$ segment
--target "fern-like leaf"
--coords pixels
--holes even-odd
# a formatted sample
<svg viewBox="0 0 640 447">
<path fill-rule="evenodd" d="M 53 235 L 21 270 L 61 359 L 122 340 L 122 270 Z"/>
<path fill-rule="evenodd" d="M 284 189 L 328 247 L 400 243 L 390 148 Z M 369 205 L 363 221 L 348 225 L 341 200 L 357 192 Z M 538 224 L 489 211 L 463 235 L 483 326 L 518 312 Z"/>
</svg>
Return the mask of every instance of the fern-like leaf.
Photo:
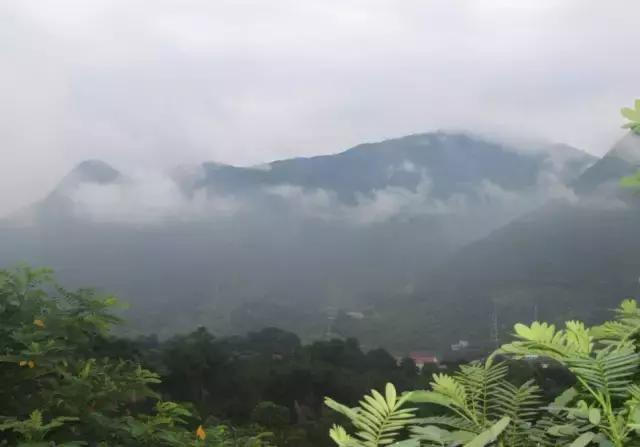
<svg viewBox="0 0 640 447">
<path fill-rule="evenodd" d="M 640 335 L 640 309 L 636 301 L 637 300 L 629 299 L 622 302 L 620 306 L 615 311 L 616 317 L 614 321 L 610 321 L 590 329 L 593 336 L 600 342 L 607 345 L 622 343 L 637 339 Z"/>
<path fill-rule="evenodd" d="M 495 397 L 499 395 L 501 389 L 508 371 L 507 365 L 503 363 L 493 365 L 489 364 L 482 364 L 477 362 L 467 365 L 462 365 L 459 372 L 456 376 L 457 381 L 463 385 L 465 389 L 467 398 L 467 405 L 476 416 L 479 423 L 484 425 L 490 417 L 493 409 L 492 405 Z"/>
<path fill-rule="evenodd" d="M 527 442 L 528 435 L 533 423 L 539 414 L 542 403 L 540 388 L 531 381 L 526 382 L 519 387 L 505 381 L 501 385 L 497 391 L 495 399 L 496 404 L 494 410 L 497 414 L 510 417 L 511 423 L 505 432 L 505 438 L 506 444 L 512 447 L 517 447 L 523 445 Z"/>
<path fill-rule="evenodd" d="M 415 420 L 415 408 L 403 408 L 410 396 L 410 392 L 399 398 L 393 384 L 387 383 L 384 396 L 374 389 L 361 400 L 357 408 L 349 408 L 329 398 L 325 398 L 325 404 L 334 410 L 347 416 L 358 431 L 352 436 L 347 434 L 346 430 L 339 426 L 334 426 L 329 433 L 332 438 L 340 447 L 378 447 L 393 444 L 400 432 Z"/>
<path fill-rule="evenodd" d="M 603 393 L 615 398 L 625 398 L 629 396 L 629 387 L 632 383 L 634 374 L 638 372 L 640 357 L 635 351 L 633 345 L 625 345 L 618 347 L 609 347 L 598 352 L 595 358 L 574 358 L 566 360 L 567 366 L 592 393 Z"/>
</svg>

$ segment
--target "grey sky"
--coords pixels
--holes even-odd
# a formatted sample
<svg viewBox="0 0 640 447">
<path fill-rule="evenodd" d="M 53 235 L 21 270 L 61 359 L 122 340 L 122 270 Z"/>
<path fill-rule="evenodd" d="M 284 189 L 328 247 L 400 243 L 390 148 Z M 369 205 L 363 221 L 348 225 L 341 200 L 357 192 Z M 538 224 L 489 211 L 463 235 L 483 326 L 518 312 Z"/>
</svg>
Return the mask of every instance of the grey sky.
<svg viewBox="0 0 640 447">
<path fill-rule="evenodd" d="M 565 142 L 601 155 L 621 133 L 618 109 L 640 95 L 640 62 L 638 55 L 640 4 L 637 0 L 438 0 L 254 0 L 3 0 L 0 7 L 0 215 L 42 196 L 76 161 L 98 157 L 120 168 L 159 168 L 208 160 L 248 165 L 291 156 L 337 152 L 358 143 L 442 128 L 460 128 L 545 138 Z"/>
</svg>

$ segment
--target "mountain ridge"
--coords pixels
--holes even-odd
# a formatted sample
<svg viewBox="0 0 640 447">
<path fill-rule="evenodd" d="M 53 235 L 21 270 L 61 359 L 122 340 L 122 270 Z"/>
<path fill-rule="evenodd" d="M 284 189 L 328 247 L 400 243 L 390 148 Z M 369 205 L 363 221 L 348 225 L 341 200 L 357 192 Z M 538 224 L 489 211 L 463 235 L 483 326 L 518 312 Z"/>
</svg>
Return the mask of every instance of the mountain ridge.
<svg viewBox="0 0 640 447">
<path fill-rule="evenodd" d="M 622 141 L 633 156 L 640 156 L 640 135 L 627 135 L 576 180 L 575 184 L 592 186 L 578 191 L 578 195 L 571 201 L 552 201 L 495 230 L 486 236 L 463 247 L 423 282 L 415 297 L 417 305 L 428 308 L 436 302 L 448 302 L 463 320 L 469 321 L 469 332 L 479 339 L 489 340 L 489 316 L 493 311 L 501 314 L 501 331 L 506 335 L 515 321 L 529 321 L 534 313 L 544 320 L 559 323 L 569 318 L 595 322 L 620 300 L 639 293 L 640 260 L 635 255 L 640 249 L 640 244 L 635 236 L 640 222 L 640 204 L 636 195 L 619 187 L 619 179 L 634 172 L 638 166 L 628 162 L 617 164 L 615 170 L 609 169 L 612 159 L 621 159 L 617 155 Z M 473 315 L 486 315 L 484 322 L 474 322 Z"/>
<path fill-rule="evenodd" d="M 330 309 L 372 309 L 373 315 L 400 297 L 421 293 L 420 283 L 461 248 L 556 197 L 572 197 L 567 186 L 594 162 L 596 158 L 564 145 L 521 148 L 459 134 L 428 133 L 356 146 L 339 154 L 281 160 L 257 167 L 239 167 L 210 162 L 174 169 L 166 175 L 140 178 L 96 161 L 78 166 L 81 175 L 70 173 L 75 180 L 35 206 L 38 212 L 32 227 L 0 230 L 0 265 L 22 260 L 54 267 L 67 285 L 93 285 L 119 294 L 133 305 L 131 330 L 169 335 L 197 322 L 223 334 L 256 329 L 262 326 L 278 326 L 314 337 L 322 336 Z M 370 333 L 359 338 L 372 343 L 375 337 Z M 260 315 L 246 314 L 257 307 L 264 310 Z"/>
<path fill-rule="evenodd" d="M 502 187 L 523 189 L 535 183 L 537 172 L 546 168 L 553 172 L 554 158 L 562 160 L 568 172 L 558 172 L 562 181 L 568 182 L 597 160 L 594 156 L 568 145 L 551 143 L 539 143 L 537 147 L 524 150 L 485 138 L 466 133 L 439 132 L 420 133 L 373 143 L 364 143 L 335 154 L 288 158 L 246 167 L 208 161 L 186 168 L 171 170 L 171 178 L 179 184 L 185 193 L 192 194 L 199 189 L 233 194 L 260 187 L 279 185 L 293 185 L 308 189 L 323 189 L 333 191 L 346 202 L 354 204 L 356 193 L 368 194 L 375 190 L 387 187 L 398 187 L 415 189 L 425 176 L 433 177 L 434 195 L 445 196 L 452 190 L 469 192 L 469 188 L 460 187 L 465 183 L 472 187 L 485 178 Z M 67 174 L 56 190 L 83 183 L 104 184 L 122 180 L 126 176 L 100 160 L 89 160 L 80 163 Z M 453 168 L 457 177 L 450 181 L 431 166 L 446 166 L 448 176 Z M 499 171 L 500 167 L 491 165 L 497 160 L 509 164 L 506 176 Z M 490 153 L 493 159 L 483 160 Z"/>
</svg>

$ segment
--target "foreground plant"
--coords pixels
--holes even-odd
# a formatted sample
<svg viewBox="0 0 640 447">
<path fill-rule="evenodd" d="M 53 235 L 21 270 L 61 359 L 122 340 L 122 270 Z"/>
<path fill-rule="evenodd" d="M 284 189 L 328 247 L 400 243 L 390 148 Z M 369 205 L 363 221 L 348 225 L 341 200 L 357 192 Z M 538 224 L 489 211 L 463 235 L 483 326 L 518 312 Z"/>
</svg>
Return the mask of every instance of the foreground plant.
<svg viewBox="0 0 640 447">
<path fill-rule="evenodd" d="M 538 386 L 529 381 L 517 387 L 506 380 L 508 369 L 506 363 L 493 364 L 490 360 L 484 363 L 478 362 L 462 366 L 455 375 L 434 374 L 430 391 L 419 391 L 413 392 L 410 399 L 414 402 L 434 404 L 444 409 L 445 415 L 423 419 L 425 425 L 412 427 L 412 436 L 422 441 L 422 445 L 457 445 L 482 446 L 494 443 L 506 446 L 515 447 L 527 444 L 528 434 L 540 410 L 541 394 Z"/>
<path fill-rule="evenodd" d="M 330 399 L 326 399 L 326 404 L 331 408 L 347 416 L 358 431 L 352 436 L 341 426 L 334 426 L 329 434 L 339 447 L 375 447 L 388 445 L 402 447 L 463 445 L 471 447 L 482 447 L 496 442 L 500 445 L 514 447 L 525 444 L 527 430 L 531 429 L 531 422 L 535 415 L 539 401 L 539 389 L 529 381 L 518 388 L 505 381 L 507 370 L 506 365 L 474 364 L 464 367 L 455 377 L 444 374 L 435 374 L 431 391 L 416 391 L 404 394 L 397 400 L 395 389 L 392 384 L 387 384 L 384 396 L 375 390 L 365 397 L 357 408 L 349 408 Z M 407 402 L 436 404 L 448 410 L 446 415 L 421 419 L 415 417 L 416 408 L 403 408 Z M 397 440 L 405 436 L 403 441 Z"/>
<path fill-rule="evenodd" d="M 325 398 L 325 405 L 346 416 L 358 431 L 353 435 L 349 435 L 343 427 L 336 425 L 330 430 L 330 437 L 341 447 L 374 447 L 388 445 L 401 446 L 419 445 L 415 443 L 393 444 L 400 432 L 412 423 L 415 417 L 415 408 L 404 408 L 412 393 L 406 393 L 398 398 L 396 390 L 392 384 L 387 383 L 384 396 L 374 389 L 360 401 L 358 407 L 350 408 L 329 398 Z"/>
<path fill-rule="evenodd" d="M 443 415 L 421 419 L 415 419 L 415 409 L 405 409 L 406 419 L 386 430 L 384 425 L 402 406 L 391 405 L 376 392 L 366 397 L 359 408 L 350 409 L 328 400 L 329 406 L 346 415 L 360 432 L 353 436 L 348 435 L 344 428 L 335 427 L 330 435 L 340 447 L 374 447 L 388 445 L 403 439 L 397 446 L 483 446 L 521 447 L 555 446 L 584 447 L 590 445 L 606 447 L 640 446 L 640 355 L 637 350 L 640 340 L 640 308 L 635 300 L 625 300 L 618 309 L 614 320 L 589 329 L 582 322 L 570 321 L 560 330 L 551 324 L 535 322 L 529 326 L 515 324 L 515 341 L 503 346 L 485 362 L 462 366 L 455 375 L 434 374 L 430 390 L 410 392 L 404 395 L 401 403 L 431 404 L 444 409 Z M 517 387 L 507 380 L 507 365 L 493 362 L 498 355 L 517 358 L 538 359 L 559 363 L 574 375 L 576 381 L 574 386 L 566 390 L 549 405 L 542 405 L 540 389 L 531 380 Z M 390 434 L 383 438 L 369 436 L 376 430 Z M 395 390 L 389 384 L 386 390 Z"/>
<path fill-rule="evenodd" d="M 621 114 L 629 121 L 623 125 L 623 128 L 627 128 L 640 135 L 640 99 L 636 99 L 634 104 L 634 108 L 621 108 Z"/>
<path fill-rule="evenodd" d="M 45 423 L 43 420 L 42 413 L 38 410 L 34 410 L 27 419 L 21 420 L 14 418 L 6 418 L 0 425 L 0 431 L 12 431 L 20 435 L 27 445 L 34 447 L 41 446 L 48 446 L 50 442 L 44 442 L 49 432 L 62 426 L 69 423 L 76 422 L 78 418 L 70 417 L 57 417 Z M 77 445 L 81 445 L 81 443 L 72 442 L 68 442 L 60 445 L 68 446 Z"/>
<path fill-rule="evenodd" d="M 538 439 L 548 445 L 562 445 L 579 440 L 583 445 L 596 440 L 600 445 L 625 446 L 640 442 L 640 387 L 635 384 L 640 367 L 640 356 L 637 352 L 640 327 L 640 311 L 635 300 L 627 300 L 616 310 L 616 319 L 589 330 L 583 323 L 571 321 L 562 330 L 558 330 L 552 325 L 536 322 L 529 326 L 519 324 L 515 326 L 517 340 L 502 347 L 500 352 L 518 357 L 537 355 L 557 361 L 574 374 L 577 382 L 575 386 L 564 393 L 546 418 L 540 421 L 539 427 L 545 427 Z"/>
<path fill-rule="evenodd" d="M 211 447 L 268 447 L 269 434 L 249 433 L 240 437 L 225 425 L 200 425 L 202 420 L 189 409 L 174 402 L 162 401 L 152 387 L 161 381 L 158 375 L 134 362 L 110 358 L 95 358 L 95 348 L 109 336 L 109 332 L 119 320 L 112 312 L 118 301 L 111 297 L 98 297 L 90 290 L 68 291 L 56 284 L 50 270 L 21 267 L 13 271 L 0 270 L 0 440 L 0 445 L 14 445 L 28 447 L 93 445 L 98 446 Z"/>
</svg>

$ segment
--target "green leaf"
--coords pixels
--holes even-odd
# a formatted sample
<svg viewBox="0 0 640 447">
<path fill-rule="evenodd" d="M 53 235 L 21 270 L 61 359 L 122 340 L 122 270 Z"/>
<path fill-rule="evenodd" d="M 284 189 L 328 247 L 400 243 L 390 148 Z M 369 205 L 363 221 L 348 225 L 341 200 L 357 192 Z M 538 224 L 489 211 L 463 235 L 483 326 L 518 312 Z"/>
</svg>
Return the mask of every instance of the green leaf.
<svg viewBox="0 0 640 447">
<path fill-rule="evenodd" d="M 396 404 L 396 399 L 397 395 L 395 387 L 391 383 L 387 383 L 385 390 L 385 394 L 386 402 L 388 406 L 390 409 L 394 409 Z"/>
<path fill-rule="evenodd" d="M 632 121 L 640 121 L 640 113 L 636 110 L 629 108 L 622 108 L 621 110 L 621 114 L 626 118 Z"/>
<path fill-rule="evenodd" d="M 358 430 L 353 436 L 348 434 L 342 427 L 334 426 L 330 431 L 330 437 L 341 447 L 374 447 L 392 445 L 401 430 L 415 421 L 415 408 L 402 408 L 412 393 L 404 394 L 398 401 L 395 387 L 391 384 L 386 384 L 384 397 L 377 390 L 372 390 L 369 395 L 365 395 L 359 403 L 360 407 L 350 408 L 329 398 L 325 398 L 325 404 L 334 410 L 347 416 Z M 410 447 L 417 444 L 409 442 Z"/>
<path fill-rule="evenodd" d="M 599 424 L 601 420 L 601 414 L 599 409 L 597 408 L 591 408 L 589 411 L 588 418 L 590 423 L 595 426 L 599 425 Z"/>
<path fill-rule="evenodd" d="M 412 402 L 419 403 L 431 403 L 440 405 L 445 406 L 451 406 L 452 400 L 448 397 L 441 394 L 431 391 L 414 391 L 410 399 Z"/>
<path fill-rule="evenodd" d="M 587 432 L 582 434 L 579 437 L 569 445 L 569 447 L 584 447 L 588 445 L 593 439 L 595 436 L 595 434 L 591 432 Z"/>
<path fill-rule="evenodd" d="M 560 425 L 555 425 L 550 427 L 547 431 L 550 435 L 558 437 L 575 435 L 579 433 L 578 427 L 571 424 L 564 424 Z"/>
<path fill-rule="evenodd" d="M 487 430 L 481 433 L 469 442 L 463 445 L 466 447 L 483 447 L 493 442 L 495 442 L 500 435 L 507 427 L 510 424 L 511 420 L 509 417 L 504 417 L 501 419 Z"/>
<path fill-rule="evenodd" d="M 566 390 L 559 395 L 549 406 L 550 412 L 557 414 L 559 410 L 564 408 L 578 396 L 578 391 L 573 387 Z"/>
<path fill-rule="evenodd" d="M 389 447 L 420 447 L 420 444 L 418 440 L 414 439 L 408 439 L 410 440 L 406 440 L 395 443 L 390 445 Z"/>
</svg>

